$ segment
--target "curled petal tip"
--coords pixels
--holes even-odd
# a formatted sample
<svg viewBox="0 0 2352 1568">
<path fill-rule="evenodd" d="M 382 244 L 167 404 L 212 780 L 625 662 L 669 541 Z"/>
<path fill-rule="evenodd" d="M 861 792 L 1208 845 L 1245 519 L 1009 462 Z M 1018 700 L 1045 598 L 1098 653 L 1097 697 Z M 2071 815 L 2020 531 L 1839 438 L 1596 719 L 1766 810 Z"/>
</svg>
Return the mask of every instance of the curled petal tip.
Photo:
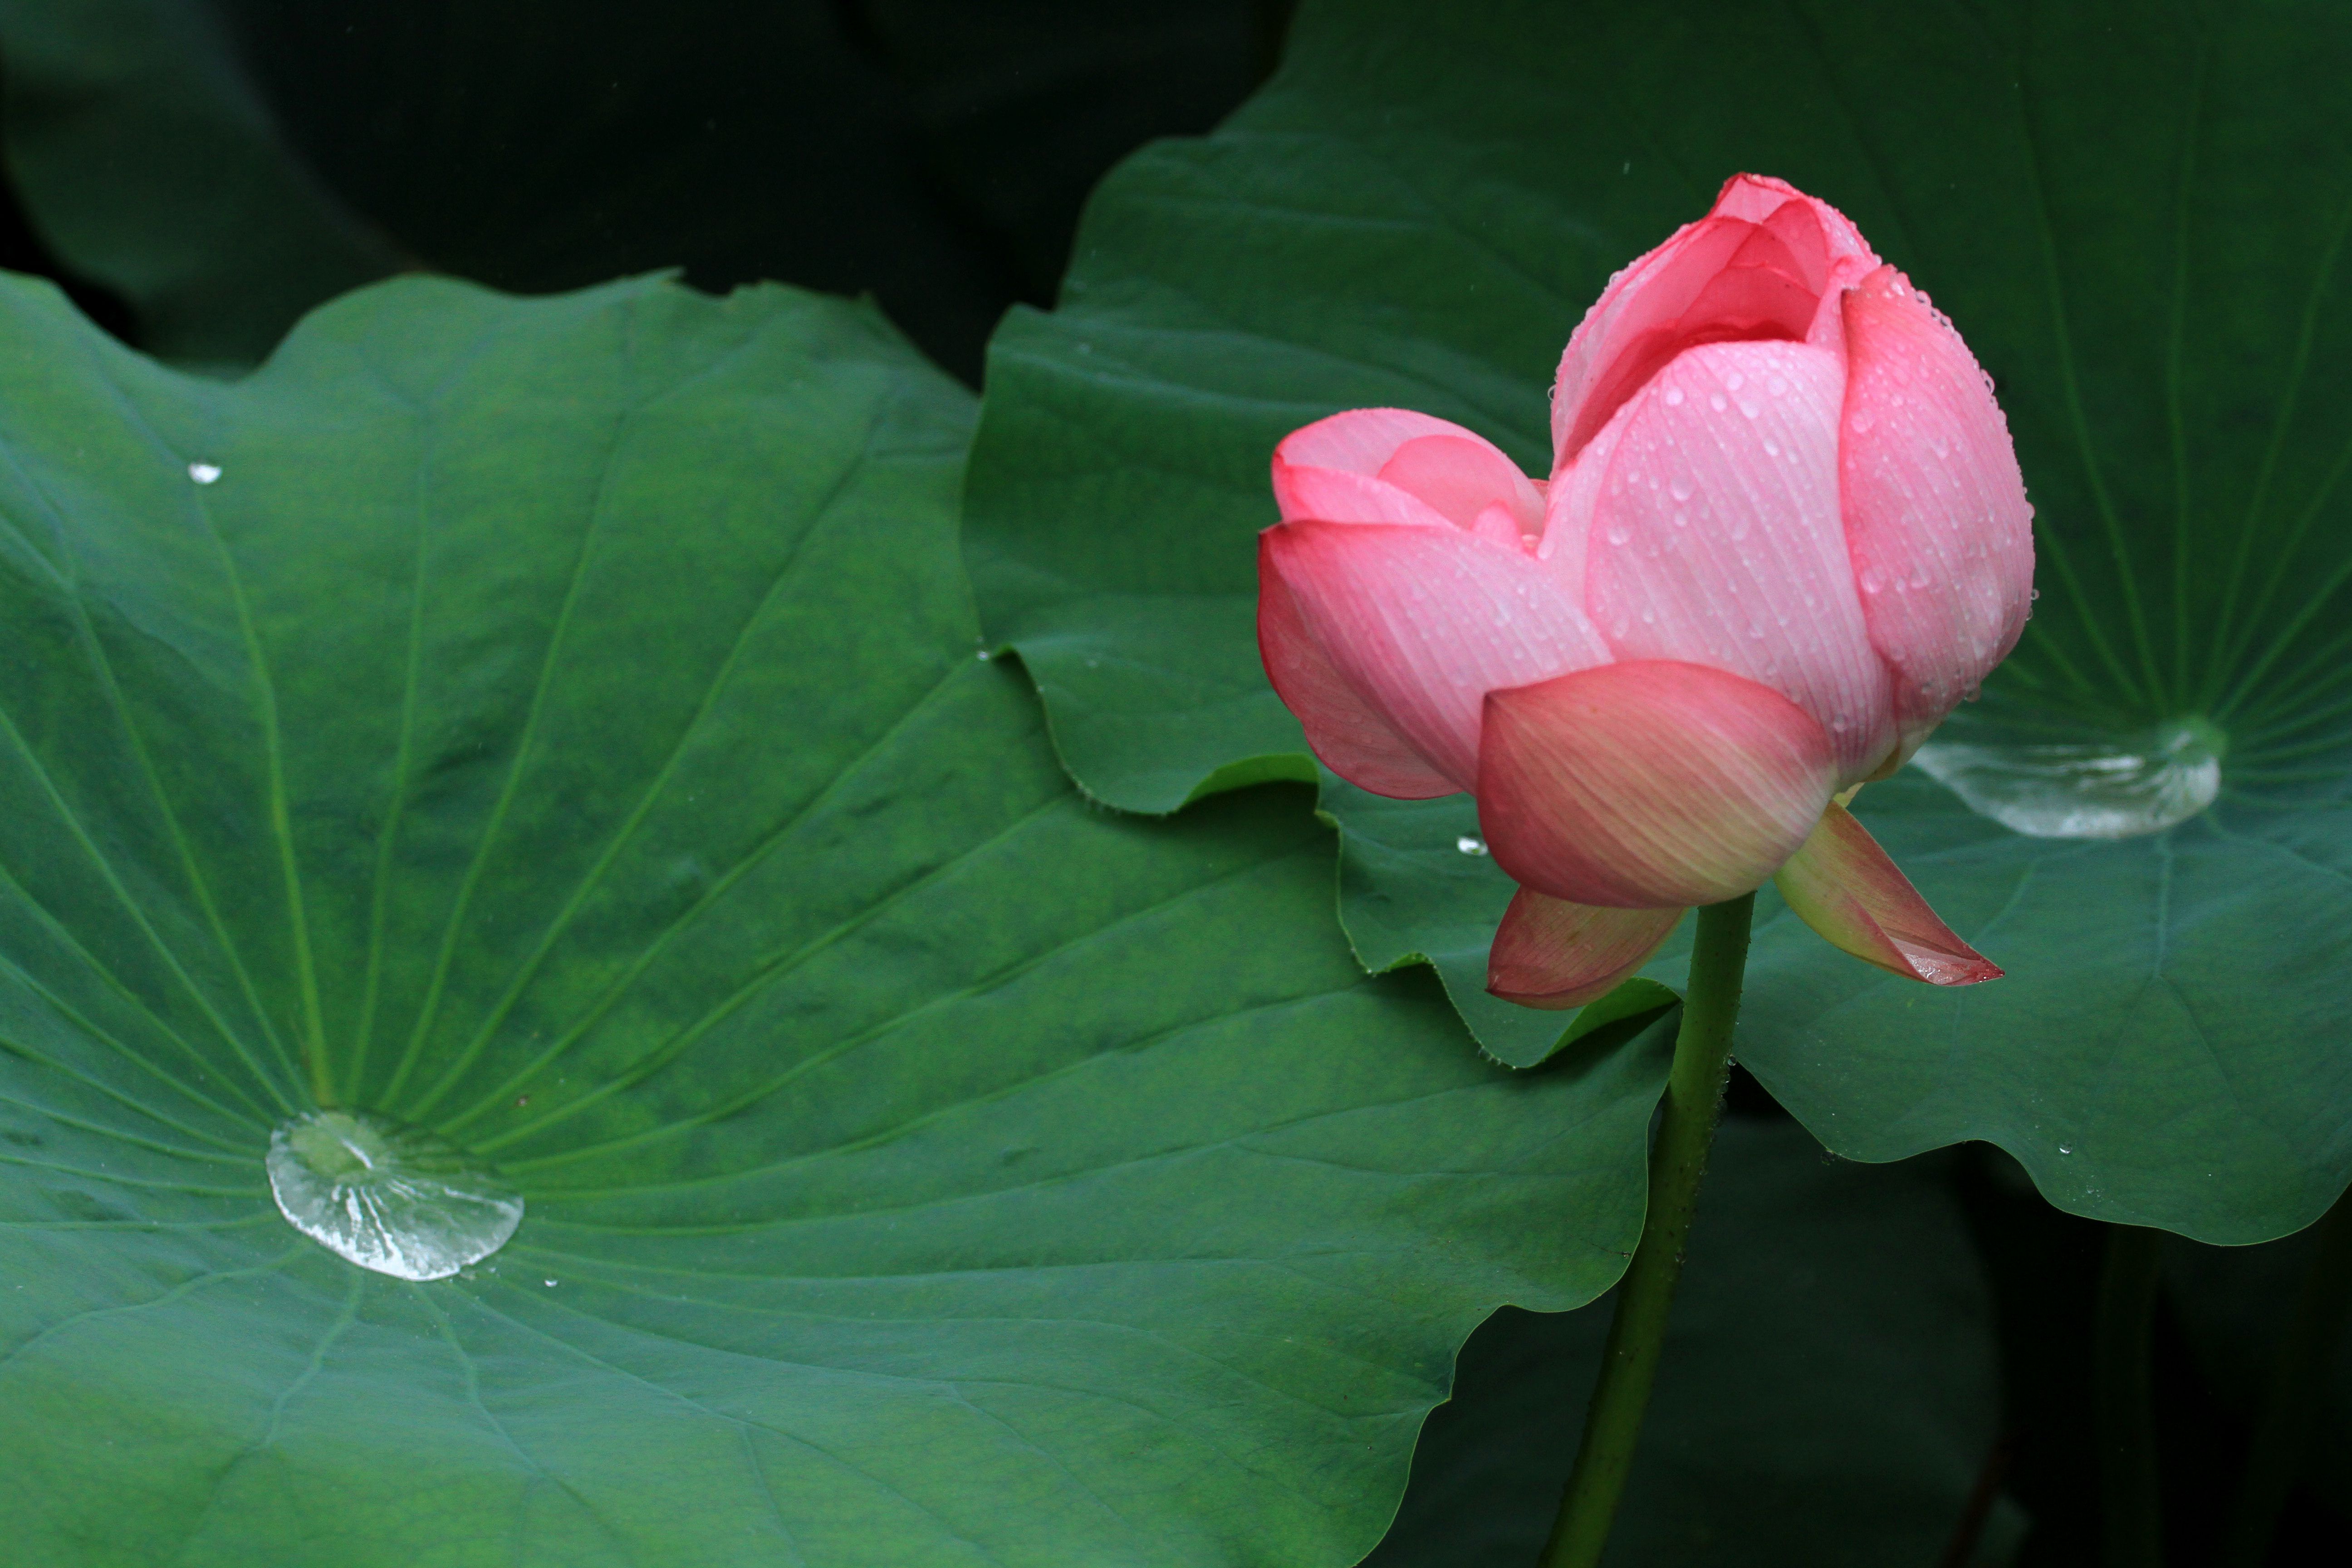
<svg viewBox="0 0 2352 1568">
<path fill-rule="evenodd" d="M 1857 819 L 1834 802 L 1824 812 L 1815 831 L 1773 879 L 1792 910 L 1821 936 L 1846 952 L 1898 975 L 1942 986 L 1969 985 L 2002 977 L 2004 972 L 1969 946 L 1944 923 Z"/>
</svg>

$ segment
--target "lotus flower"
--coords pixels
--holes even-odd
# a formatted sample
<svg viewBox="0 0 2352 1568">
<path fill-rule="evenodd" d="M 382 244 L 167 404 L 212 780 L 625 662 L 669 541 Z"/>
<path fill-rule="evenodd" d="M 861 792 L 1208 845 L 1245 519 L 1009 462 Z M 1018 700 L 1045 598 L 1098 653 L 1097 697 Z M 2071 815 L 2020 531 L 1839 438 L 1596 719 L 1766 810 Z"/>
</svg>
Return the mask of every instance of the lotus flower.
<svg viewBox="0 0 2352 1568">
<path fill-rule="evenodd" d="M 1741 174 L 1726 184 L 1712 211 L 1618 274 L 1569 341 L 1553 394 L 1551 475 L 1536 480 L 1469 428 L 1398 408 L 1350 410 L 1297 430 L 1275 452 L 1272 480 L 1282 521 L 1261 537 L 1260 643 L 1268 675 L 1327 765 L 1366 790 L 1411 799 L 1471 791 L 1495 861 L 1521 885 L 1493 945 L 1490 989 L 1532 1006 L 1575 1006 L 1605 992 L 1648 960 L 1688 907 L 1735 898 L 1773 878 L 1798 913 L 1835 945 L 1901 975 L 1951 985 L 2000 973 L 1940 921 L 1840 799 L 1895 768 L 2014 646 L 2032 595 L 2031 510 L 1992 387 L 1953 326 L 1833 208 L 1777 180 Z"/>
</svg>

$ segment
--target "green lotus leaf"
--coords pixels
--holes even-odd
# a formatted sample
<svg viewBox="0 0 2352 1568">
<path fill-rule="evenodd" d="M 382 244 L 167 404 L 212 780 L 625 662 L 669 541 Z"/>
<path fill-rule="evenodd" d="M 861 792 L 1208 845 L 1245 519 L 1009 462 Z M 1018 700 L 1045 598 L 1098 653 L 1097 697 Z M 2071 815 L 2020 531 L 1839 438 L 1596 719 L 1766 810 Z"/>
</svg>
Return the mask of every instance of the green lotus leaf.
<svg viewBox="0 0 2352 1568">
<path fill-rule="evenodd" d="M 1026 678 L 980 651 L 954 533 L 972 402 L 860 308 L 772 288 L 717 300 L 655 281 L 524 303 L 451 282 L 404 279 L 329 306 L 240 384 L 184 376 L 117 348 L 38 283 L 0 285 L 0 1531 L 26 1568 L 485 1565 L 1352 1563 L 1378 1540 L 1461 1340 L 1501 1302 L 1562 1310 L 1607 1288 L 1636 1236 L 1664 1034 L 1528 1077 L 1483 1063 L 1425 976 L 1365 977 L 1330 918 L 1330 839 L 1297 788 L 1235 794 L 1170 825 L 1095 809 L 1059 769 Z M 427 1282 L 354 1267 L 279 1217 L 325 1181 L 377 1202 L 360 1172 L 391 1165 L 472 1193 L 449 1226 L 523 1212 L 507 1245 Z M 420 1247 L 436 1237 L 414 1205 L 384 1222 Z"/>
<path fill-rule="evenodd" d="M 1233 784 L 1311 773 L 1299 732 L 1264 681 L 1253 637 L 1254 533 L 1273 520 L 1265 462 L 1288 429 L 1345 406 L 1403 405 L 1473 426 L 1537 473 L 1548 470 L 1547 395 L 1559 348 L 1611 272 L 1705 211 L 1722 179 L 1743 168 L 1781 175 L 1838 205 L 1953 318 L 1997 382 L 2037 511 L 2041 599 L 2020 651 L 1947 731 L 1936 782 L 1915 770 L 1862 795 L 1857 811 L 1954 926 L 2010 972 L 2002 982 L 1952 994 L 1891 979 L 1832 952 L 1766 899 L 1740 1057 L 1833 1150 L 1878 1161 L 1972 1137 L 2000 1142 L 2068 1209 L 2237 1243 L 2275 1236 L 2315 1218 L 2352 1176 L 2352 313 L 2342 302 L 2352 188 L 2352 15 L 2315 2 L 2150 12 L 2129 5 L 1713 3 L 1655 10 L 1529 1 L 1432 11 L 1390 0 L 1330 0 L 1302 10 L 1284 71 L 1216 134 L 1139 153 L 1097 194 L 1057 310 L 1015 313 L 997 336 L 968 490 L 967 544 L 990 637 L 1018 648 L 1044 695 L 1061 754 L 1090 795 L 1157 813 Z M 1511 1063 L 1542 1059 L 1560 1021 L 1478 1006 L 1478 948 L 1509 889 L 1489 862 L 1449 847 L 1478 832 L 1467 802 L 1381 803 L 1336 788 L 1324 797 L 1347 847 L 1345 920 L 1368 962 L 1433 958 L 1489 1051 Z"/>
</svg>

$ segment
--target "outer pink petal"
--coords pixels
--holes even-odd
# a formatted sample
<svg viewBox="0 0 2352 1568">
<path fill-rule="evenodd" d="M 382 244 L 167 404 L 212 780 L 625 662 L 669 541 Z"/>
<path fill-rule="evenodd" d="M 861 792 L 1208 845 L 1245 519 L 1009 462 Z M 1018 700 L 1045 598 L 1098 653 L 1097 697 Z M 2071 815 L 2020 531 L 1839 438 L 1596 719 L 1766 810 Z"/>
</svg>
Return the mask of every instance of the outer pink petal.
<svg viewBox="0 0 2352 1568">
<path fill-rule="evenodd" d="M 1510 903 L 1491 947 L 1487 990 L 1498 997 L 1525 1006 L 1555 1010 L 1577 1007 L 1602 996 L 1638 970 L 1664 942 L 1685 912 L 1681 910 L 1612 909 L 1574 903 L 1520 888 Z"/>
<path fill-rule="evenodd" d="M 1803 843 L 1830 799 L 1834 765 L 1827 735 L 1803 710 L 1770 689 L 1716 668 L 1679 662 L 1644 661 L 1601 666 L 1531 686 L 1495 691 L 1486 698 L 1477 788 L 1481 824 L 1496 864 L 1517 881 L 1557 899 L 1615 908 L 1669 909 L 1717 902 L 1756 889 Z"/>
<path fill-rule="evenodd" d="M 1527 520 L 1528 532 L 1541 514 L 1541 499 L 1533 482 L 1503 453 L 1475 433 L 1444 420 L 1407 410 L 1380 408 L 1345 411 L 1296 430 L 1276 447 L 1271 480 L 1284 521 L 1370 521 L 1466 526 L 1486 502 L 1498 502 Z M 1443 488 L 1447 500 L 1467 495 L 1462 479 L 1490 491 L 1462 518 L 1382 472 L 1409 444 L 1442 437 L 1470 444 L 1448 465 L 1421 464 L 1453 480 Z"/>
<path fill-rule="evenodd" d="M 1839 510 L 1837 425 L 1844 376 L 1836 357 L 1806 344 L 1778 341 L 1712 344 L 1686 351 L 1618 414 L 1608 440 L 1589 450 L 1601 466 L 1554 483 L 1590 515 L 1567 521 L 1583 533 L 1585 607 L 1620 659 L 1680 659 L 1708 664 L 1773 687 L 1827 729 L 1843 783 L 1866 778 L 1895 744 L 1888 672 L 1871 645 Z"/>
<path fill-rule="evenodd" d="M 1834 208 L 1774 178 L 1739 174 L 1727 182 L 1707 218 L 1684 227 L 1616 275 L 1573 333 L 1560 362 L 1553 400 L 1554 474 L 1558 474 L 1605 425 L 1617 405 L 1639 389 L 1640 380 L 1621 373 L 1620 362 L 1647 335 L 1675 323 L 1753 235 L 1748 225 L 1761 225 L 1785 243 L 1818 297 L 1833 280 L 1859 276 L 1854 261 L 1878 262 L 1854 226 Z M 1828 270 L 1817 276 L 1812 269 L 1825 261 Z"/>
<path fill-rule="evenodd" d="M 1832 802 L 1804 845 L 1776 874 L 1774 881 L 1792 910 L 1818 933 L 1846 952 L 1897 974 L 1942 985 L 1971 984 L 2000 977 L 2003 972 L 1973 950 L 1943 923 L 1855 817 Z"/>
<path fill-rule="evenodd" d="M 2014 647 L 2027 615 L 2033 567 L 2032 516 L 2005 421 L 1984 375 L 1957 331 L 1892 268 L 1881 268 L 1843 299 L 1849 361 L 1841 474 L 1846 534 L 1871 641 L 1894 672 L 1895 711 L 1906 755 Z"/>
<path fill-rule="evenodd" d="M 1360 693 L 1332 658 L 1274 562 L 1273 537 L 1278 528 L 1260 535 L 1258 636 L 1262 660 L 1276 693 L 1301 723 L 1314 753 L 1341 776 L 1374 793 L 1397 798 L 1422 799 L 1458 793 L 1460 787 L 1433 769 Z"/>
<path fill-rule="evenodd" d="M 1261 646 L 1277 690 L 1305 724 L 1319 755 L 1342 775 L 1375 793 L 1413 797 L 1471 788 L 1476 781 L 1482 700 L 1489 689 L 1539 681 L 1604 660 L 1607 649 L 1579 608 L 1530 555 L 1457 530 L 1311 521 L 1283 523 L 1261 535 Z M 1368 714 L 1422 765 L 1414 784 L 1392 761 L 1364 766 L 1392 752 L 1353 742 L 1327 750 L 1318 734 L 1359 736 L 1363 724 L 1349 713 Z M 1349 710 L 1317 677 L 1299 672 L 1323 668 L 1357 706 Z M 1293 637 L 1314 646 L 1314 658 L 1292 647 Z"/>
</svg>

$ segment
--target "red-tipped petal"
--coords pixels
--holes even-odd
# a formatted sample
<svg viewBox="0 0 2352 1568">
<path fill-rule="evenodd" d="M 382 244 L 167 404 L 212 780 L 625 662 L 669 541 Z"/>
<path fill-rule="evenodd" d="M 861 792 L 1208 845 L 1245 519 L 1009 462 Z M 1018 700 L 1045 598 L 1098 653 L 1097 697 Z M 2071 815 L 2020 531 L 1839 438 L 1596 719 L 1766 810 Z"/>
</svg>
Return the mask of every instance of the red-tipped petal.
<svg viewBox="0 0 2352 1568">
<path fill-rule="evenodd" d="M 1726 182 L 1709 216 L 1681 229 L 1616 275 L 1572 334 L 1559 367 L 1552 406 L 1555 478 L 1602 428 L 1616 409 L 1678 352 L 1703 342 L 1778 337 L 1806 338 L 1821 314 L 1794 297 L 1775 300 L 1769 278 L 1715 291 L 1720 275 L 1750 264 L 1787 279 L 1797 294 L 1822 300 L 1827 283 L 1876 259 L 1850 221 L 1833 208 L 1776 179 L 1741 174 Z"/>
<path fill-rule="evenodd" d="M 1833 802 L 1804 845 L 1776 874 L 1775 883 L 1792 910 L 1820 935 L 1846 952 L 1901 976 L 1940 985 L 1968 985 L 2000 977 L 2004 973 L 1958 938 L 1938 917 L 1857 819 Z"/>
<path fill-rule="evenodd" d="M 1376 793 L 1414 799 L 1469 788 L 1475 781 L 1482 698 L 1489 689 L 1539 680 L 1605 659 L 1606 648 L 1579 609 L 1532 556 L 1456 530 L 1303 521 L 1278 525 L 1261 536 L 1261 651 L 1276 690 L 1303 723 L 1318 755 L 1345 778 Z"/>
<path fill-rule="evenodd" d="M 1521 887 L 1509 906 L 1491 946 L 1487 990 L 1501 999 L 1533 1008 L 1558 1010 L 1578 1007 L 1601 997 L 1634 973 L 1664 943 L 1685 912 L 1679 909 L 1635 910 L 1598 907 L 1567 901 Z"/>
<path fill-rule="evenodd" d="M 1881 268 L 1843 296 L 1850 372 L 1844 392 L 1841 468 L 1844 525 L 1870 639 L 1895 675 L 1894 707 L 1906 754 L 2007 655 L 2021 632 L 2031 595 L 2034 554 L 2029 506 L 2005 422 L 1981 371 L 1960 337 L 1893 268 Z"/>
<path fill-rule="evenodd" d="M 1755 889 L 1802 845 L 1831 797 L 1836 765 L 1826 732 L 1797 706 L 1767 687 L 1713 668 L 1663 659 L 1600 666 L 1533 685 L 1492 692 L 1486 697 L 1476 790 L 1482 824 L 1496 864 L 1517 881 L 1556 898 L 1613 908 L 1666 910 L 1716 902 Z"/>
</svg>

